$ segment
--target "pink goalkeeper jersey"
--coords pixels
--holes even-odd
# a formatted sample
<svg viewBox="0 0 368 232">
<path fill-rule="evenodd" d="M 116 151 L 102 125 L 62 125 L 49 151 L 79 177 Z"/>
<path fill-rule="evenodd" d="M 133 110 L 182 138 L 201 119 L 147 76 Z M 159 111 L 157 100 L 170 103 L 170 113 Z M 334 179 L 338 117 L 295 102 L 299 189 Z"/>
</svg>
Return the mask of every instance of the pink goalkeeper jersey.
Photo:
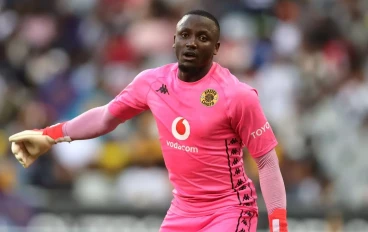
<svg viewBox="0 0 368 232">
<path fill-rule="evenodd" d="M 243 167 L 242 148 L 245 146 L 253 157 L 258 157 L 265 154 L 277 145 L 277 141 L 259 103 L 256 90 L 241 82 L 226 69 L 214 62 L 208 74 L 199 81 L 190 83 L 181 81 L 178 77 L 178 63 L 166 65 L 155 69 L 145 70 L 137 76 L 132 83 L 108 104 L 110 113 L 124 121 L 131 117 L 139 112 L 150 109 L 154 116 L 158 127 L 163 155 L 171 183 L 174 187 L 173 193 L 174 197 L 170 210 L 177 214 L 187 216 L 204 215 L 209 214 L 220 208 L 231 207 L 244 207 L 250 209 L 257 210 L 255 189 L 253 183 L 247 176 Z"/>
</svg>

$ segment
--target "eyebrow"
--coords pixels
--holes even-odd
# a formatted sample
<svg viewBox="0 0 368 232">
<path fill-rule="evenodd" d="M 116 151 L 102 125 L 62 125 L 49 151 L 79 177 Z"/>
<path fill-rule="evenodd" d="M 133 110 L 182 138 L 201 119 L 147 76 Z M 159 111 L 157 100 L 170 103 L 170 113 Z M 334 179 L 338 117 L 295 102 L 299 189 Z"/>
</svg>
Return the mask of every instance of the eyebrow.
<svg viewBox="0 0 368 232">
<path fill-rule="evenodd" d="M 199 33 L 205 33 L 209 34 L 213 32 L 211 30 L 203 29 L 202 29 L 197 32 Z M 178 31 L 183 31 L 188 30 L 192 31 L 192 29 L 185 27 L 180 28 Z"/>
</svg>

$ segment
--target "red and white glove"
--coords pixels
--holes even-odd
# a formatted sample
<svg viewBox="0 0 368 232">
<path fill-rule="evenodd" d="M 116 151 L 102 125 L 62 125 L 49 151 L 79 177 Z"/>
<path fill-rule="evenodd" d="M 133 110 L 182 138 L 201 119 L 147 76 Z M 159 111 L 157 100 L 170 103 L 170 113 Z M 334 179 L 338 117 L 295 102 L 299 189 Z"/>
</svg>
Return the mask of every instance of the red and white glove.
<svg viewBox="0 0 368 232">
<path fill-rule="evenodd" d="M 64 123 L 60 123 L 40 130 L 26 130 L 15 134 L 9 137 L 9 141 L 11 142 L 11 149 L 16 158 L 23 166 L 25 168 L 29 167 L 38 157 L 44 154 L 51 149 L 54 144 L 62 142 L 72 142 L 71 138 L 63 135 L 63 131 L 62 128 Z"/>
<path fill-rule="evenodd" d="M 269 216 L 269 220 L 270 232 L 288 232 L 287 216 L 287 212 L 286 209 L 275 209 Z"/>
</svg>

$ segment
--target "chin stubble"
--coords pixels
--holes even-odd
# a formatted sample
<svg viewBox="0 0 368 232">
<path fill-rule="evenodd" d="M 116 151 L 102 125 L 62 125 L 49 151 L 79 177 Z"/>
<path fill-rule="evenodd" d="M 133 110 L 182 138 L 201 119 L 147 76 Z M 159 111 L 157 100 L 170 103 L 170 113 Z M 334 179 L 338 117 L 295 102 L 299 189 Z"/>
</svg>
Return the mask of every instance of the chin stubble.
<svg viewBox="0 0 368 232">
<path fill-rule="evenodd" d="M 191 74 L 197 73 L 200 69 L 199 67 L 189 67 L 182 64 L 178 64 L 180 65 L 178 67 L 181 72 Z"/>
</svg>

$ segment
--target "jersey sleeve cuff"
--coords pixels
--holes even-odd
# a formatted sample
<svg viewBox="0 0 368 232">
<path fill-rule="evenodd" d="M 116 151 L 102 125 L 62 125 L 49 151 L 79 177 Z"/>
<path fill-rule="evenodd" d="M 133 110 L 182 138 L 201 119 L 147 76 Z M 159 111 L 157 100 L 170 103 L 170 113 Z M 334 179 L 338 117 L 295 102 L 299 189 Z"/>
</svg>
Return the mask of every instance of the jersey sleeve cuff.
<svg viewBox="0 0 368 232">
<path fill-rule="evenodd" d="M 273 149 L 278 145 L 278 141 L 276 140 L 273 141 L 273 142 L 261 150 L 255 153 L 251 153 L 250 151 L 250 153 L 252 157 L 257 158 L 262 156 L 266 154 Z"/>
</svg>

